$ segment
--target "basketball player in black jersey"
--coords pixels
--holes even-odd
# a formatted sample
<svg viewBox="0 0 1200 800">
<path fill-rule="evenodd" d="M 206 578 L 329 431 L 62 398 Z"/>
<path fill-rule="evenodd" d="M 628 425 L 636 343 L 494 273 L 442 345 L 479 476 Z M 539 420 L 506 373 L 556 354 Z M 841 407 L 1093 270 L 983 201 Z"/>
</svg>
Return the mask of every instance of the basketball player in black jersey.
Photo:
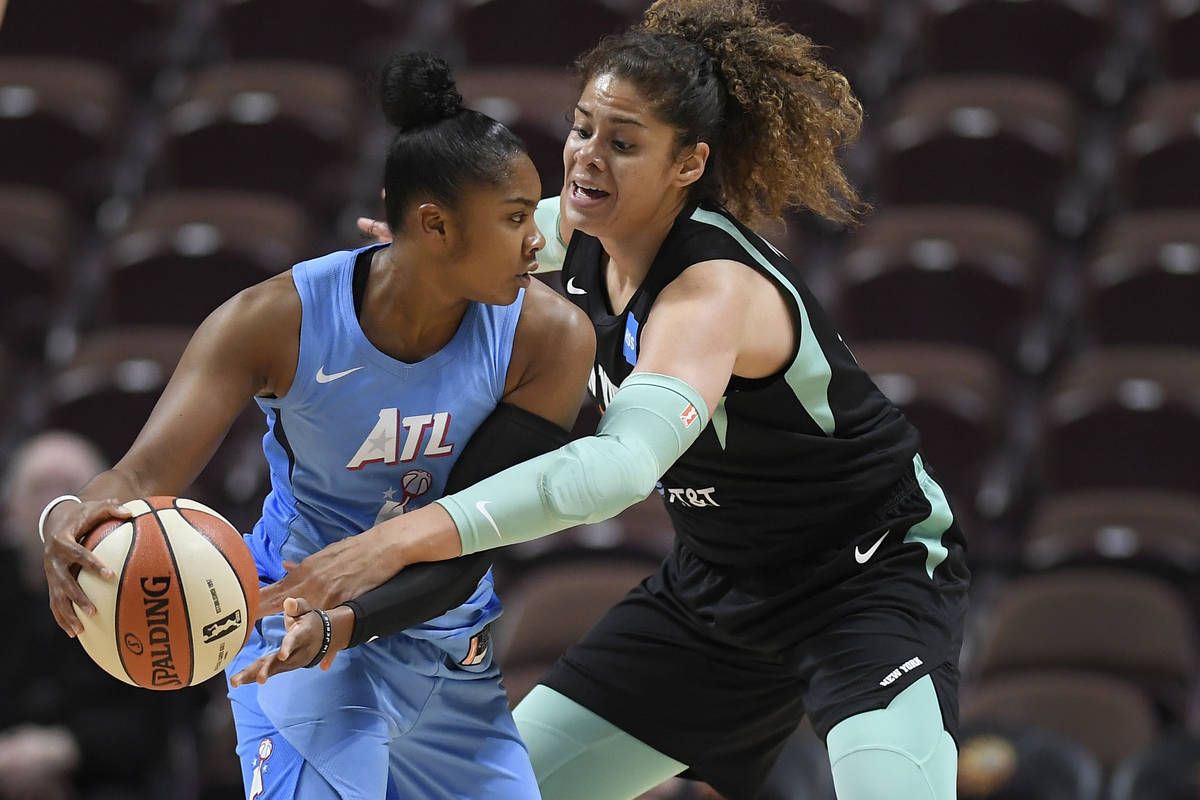
<svg viewBox="0 0 1200 800">
<path fill-rule="evenodd" d="M 538 223 L 552 243 L 539 254 L 545 269 L 560 261 L 567 295 L 592 318 L 599 340 L 592 392 L 606 412 L 597 433 L 317 553 L 263 595 L 266 608 L 294 595 L 326 608 L 372 589 L 408 565 L 501 546 L 613 515 L 657 488 L 678 533 L 673 551 L 655 574 L 639 585 L 566 654 L 515 712 L 545 798 L 628 798 L 685 769 L 731 798 L 753 798 L 785 741 L 805 713 L 826 743 L 840 800 L 948 800 L 955 795 L 958 660 L 969 579 L 961 534 L 942 490 L 923 465 L 917 433 L 860 368 L 791 263 L 752 230 L 792 206 L 805 207 L 838 222 L 851 222 L 864 209 L 835 159 L 837 148 L 857 136 L 862 112 L 844 77 L 820 64 L 810 40 L 769 23 L 749 0 L 659 0 L 627 34 L 607 39 L 579 61 L 582 89 L 564 152 L 566 179 L 561 196 L 539 205 Z M 320 644 L 314 624 L 293 628 L 297 654 Z"/>
</svg>

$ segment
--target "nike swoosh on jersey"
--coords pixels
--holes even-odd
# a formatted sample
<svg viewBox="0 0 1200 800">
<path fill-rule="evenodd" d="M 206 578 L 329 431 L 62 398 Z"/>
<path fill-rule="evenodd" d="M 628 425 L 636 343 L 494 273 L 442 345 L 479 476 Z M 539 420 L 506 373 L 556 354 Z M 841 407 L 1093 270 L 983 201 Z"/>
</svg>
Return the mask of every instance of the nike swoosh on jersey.
<svg viewBox="0 0 1200 800">
<path fill-rule="evenodd" d="M 857 563 L 864 564 L 871 559 L 884 540 L 890 533 L 890 528 L 865 552 L 862 552 L 856 545 L 854 553 Z"/>
<path fill-rule="evenodd" d="M 483 500 L 481 501 L 477 501 L 475 505 L 477 510 L 485 517 L 492 527 L 498 538 L 502 538 L 496 522 L 489 512 L 487 511 L 486 507 L 491 501 Z"/>
<path fill-rule="evenodd" d="M 567 292 L 571 294 L 580 295 L 587 294 L 586 290 L 579 288 L 575 285 L 575 277 L 573 276 L 567 281 L 566 288 Z"/>
<path fill-rule="evenodd" d="M 317 382 L 323 384 L 331 382 L 339 379 L 363 368 L 363 366 L 354 367 L 343 371 L 330 374 L 324 373 L 324 364 L 318 370 L 315 377 Z"/>
</svg>

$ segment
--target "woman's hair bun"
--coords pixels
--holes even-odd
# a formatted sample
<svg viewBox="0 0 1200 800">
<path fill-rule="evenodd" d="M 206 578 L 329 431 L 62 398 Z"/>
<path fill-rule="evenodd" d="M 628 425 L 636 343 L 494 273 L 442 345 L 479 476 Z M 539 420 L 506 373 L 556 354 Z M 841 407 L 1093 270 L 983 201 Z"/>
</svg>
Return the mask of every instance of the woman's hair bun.
<svg viewBox="0 0 1200 800">
<path fill-rule="evenodd" d="M 380 90 L 382 109 L 387 121 L 401 131 L 429 126 L 460 113 L 464 109 L 462 95 L 457 91 L 449 66 L 441 57 L 427 52 L 407 52 L 393 55 L 383 68 L 380 80 Z"/>
</svg>

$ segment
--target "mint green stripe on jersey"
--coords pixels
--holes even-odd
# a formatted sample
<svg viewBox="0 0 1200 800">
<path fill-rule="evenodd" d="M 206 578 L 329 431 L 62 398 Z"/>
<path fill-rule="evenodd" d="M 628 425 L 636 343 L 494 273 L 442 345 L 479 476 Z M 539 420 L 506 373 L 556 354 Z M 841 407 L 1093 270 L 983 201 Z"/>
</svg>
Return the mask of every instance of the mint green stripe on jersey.
<svg viewBox="0 0 1200 800">
<path fill-rule="evenodd" d="M 920 486 L 931 506 L 931 513 L 926 519 L 909 529 L 904 539 L 905 542 L 918 542 L 924 545 L 928 552 L 926 566 L 928 575 L 932 580 L 934 569 L 948 557 L 948 551 L 942 542 L 942 536 L 953 522 L 953 516 L 943 490 L 925 471 L 921 457 L 918 453 L 913 460 L 915 473 Z"/>
<path fill-rule="evenodd" d="M 801 324 L 799 353 L 785 374 L 785 379 L 804 409 L 826 435 L 832 435 L 835 428 L 835 421 L 828 397 L 828 390 L 832 375 L 831 367 L 812 330 L 806 308 L 797 290 L 727 218 L 715 212 L 698 209 L 691 216 L 692 220 L 712 225 L 726 232 L 738 242 L 756 262 L 789 291 L 795 300 L 799 312 Z"/>
<path fill-rule="evenodd" d="M 722 397 L 713 412 L 711 422 L 715 434 L 722 449 L 726 449 L 728 422 L 728 416 L 725 406 L 726 398 Z"/>
</svg>

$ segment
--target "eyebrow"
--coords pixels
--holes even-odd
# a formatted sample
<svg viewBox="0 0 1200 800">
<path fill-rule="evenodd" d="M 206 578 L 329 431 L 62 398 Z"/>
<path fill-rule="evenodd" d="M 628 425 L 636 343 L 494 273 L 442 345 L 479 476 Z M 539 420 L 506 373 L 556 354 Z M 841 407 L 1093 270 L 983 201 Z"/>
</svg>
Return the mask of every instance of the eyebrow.
<svg viewBox="0 0 1200 800">
<path fill-rule="evenodd" d="M 626 124 L 646 128 L 647 126 L 638 120 L 631 118 L 615 116 L 609 118 L 609 122 L 616 125 Z M 592 118 L 593 114 L 580 106 L 576 105 L 575 109 L 588 118 Z"/>
<path fill-rule="evenodd" d="M 528 207 L 536 207 L 538 200 L 533 200 L 525 197 L 517 196 L 507 197 L 503 202 L 507 204 L 511 203 L 518 204 Z"/>
</svg>

